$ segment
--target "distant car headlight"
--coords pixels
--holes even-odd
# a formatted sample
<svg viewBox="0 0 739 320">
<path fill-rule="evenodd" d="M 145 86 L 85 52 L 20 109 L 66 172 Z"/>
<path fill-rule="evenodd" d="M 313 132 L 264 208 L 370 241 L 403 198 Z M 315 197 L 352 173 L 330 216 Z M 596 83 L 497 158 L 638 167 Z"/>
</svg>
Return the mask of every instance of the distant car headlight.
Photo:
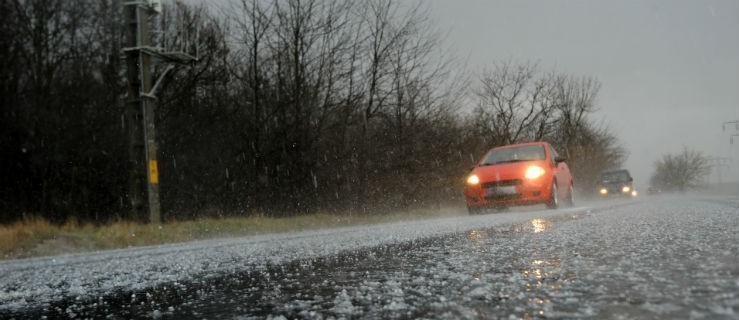
<svg viewBox="0 0 739 320">
<path fill-rule="evenodd" d="M 637 192 L 636 190 L 633 190 L 631 193 L 632 196 L 635 197 L 636 197 L 638 193 Z"/>
<path fill-rule="evenodd" d="M 603 195 L 607 194 L 608 192 L 606 188 L 601 188 L 600 190 L 600 194 Z"/>
<path fill-rule="evenodd" d="M 467 183 L 470 185 L 475 185 L 479 184 L 480 181 L 478 176 L 473 174 L 474 175 L 470 175 L 467 179 Z"/>
<path fill-rule="evenodd" d="M 528 167 L 525 173 L 525 178 L 530 179 L 535 179 L 545 174 L 545 170 L 542 168 L 538 166 L 532 166 Z"/>
<path fill-rule="evenodd" d="M 631 190 L 631 188 L 627 186 L 625 186 L 622 188 L 622 192 L 627 193 L 629 193 Z"/>
</svg>

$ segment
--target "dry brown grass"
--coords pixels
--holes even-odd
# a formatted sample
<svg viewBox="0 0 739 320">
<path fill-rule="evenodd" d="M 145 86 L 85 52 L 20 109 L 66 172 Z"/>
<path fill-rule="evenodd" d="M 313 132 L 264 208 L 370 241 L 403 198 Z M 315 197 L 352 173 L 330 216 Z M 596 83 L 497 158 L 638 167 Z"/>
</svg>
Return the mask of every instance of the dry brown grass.
<svg viewBox="0 0 739 320">
<path fill-rule="evenodd" d="M 52 236 L 59 228 L 42 219 L 36 218 L 31 218 L 24 221 L 19 221 L 9 225 L 0 226 L 0 254 L 5 257 L 12 252 L 24 251 L 32 249 L 36 244 L 38 239 L 43 239 Z"/>
<path fill-rule="evenodd" d="M 8 225 L 0 225 L 0 259 L 11 259 L 58 254 L 171 243 L 214 238 L 286 232 L 398 221 L 420 219 L 458 214 L 462 212 L 459 208 L 415 210 L 409 212 L 380 215 L 340 215 L 323 213 L 282 218 L 272 218 L 261 215 L 253 215 L 245 217 L 221 218 L 207 218 L 190 221 L 173 221 L 160 224 L 147 224 L 125 221 L 120 221 L 101 226 L 71 220 L 61 225 L 56 225 L 40 218 L 30 218 Z"/>
</svg>

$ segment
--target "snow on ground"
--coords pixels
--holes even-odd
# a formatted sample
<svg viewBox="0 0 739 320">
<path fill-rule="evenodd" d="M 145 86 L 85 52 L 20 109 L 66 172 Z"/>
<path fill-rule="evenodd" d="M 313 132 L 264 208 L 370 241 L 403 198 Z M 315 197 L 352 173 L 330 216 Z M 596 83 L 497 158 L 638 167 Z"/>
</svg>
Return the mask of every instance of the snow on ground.
<svg viewBox="0 0 739 320">
<path fill-rule="evenodd" d="M 116 291 L 128 292 L 154 287 L 163 284 L 174 284 L 204 276 L 233 273 L 291 261 L 332 255 L 342 252 L 396 244 L 475 229 L 522 222 L 530 219 L 563 215 L 590 210 L 587 206 L 553 211 L 516 212 L 468 217 L 448 218 L 321 230 L 316 231 L 200 241 L 187 243 L 117 250 L 26 259 L 0 262 L 0 313 L 31 308 L 44 308 L 56 301 L 69 298 L 85 300 Z M 336 307 L 342 310 L 352 310 L 352 305 L 340 302 Z M 388 308 L 399 308 L 403 305 L 393 305 Z"/>
<path fill-rule="evenodd" d="M 428 318 L 432 319 L 525 318 L 669 319 L 680 318 L 711 319 L 739 319 L 739 201 L 723 198 L 671 197 L 667 196 L 586 211 L 572 211 L 559 215 L 527 215 L 526 220 L 511 224 L 479 224 L 465 231 L 446 234 L 405 245 L 353 253 L 345 256 L 271 267 L 266 272 L 236 275 L 197 294 L 185 290 L 179 299 L 158 299 L 156 304 L 175 307 L 166 315 L 175 318 L 201 317 L 218 318 L 362 318 Z M 126 306 L 113 314 L 136 315 Z"/>
<path fill-rule="evenodd" d="M 656 318 L 739 319 L 739 202 L 722 199 L 693 199 L 663 198 L 657 200 L 595 211 L 572 219 L 536 218 L 514 227 L 475 228 L 463 236 L 439 238 L 432 244 L 377 261 L 362 261 L 339 267 L 335 272 L 366 274 L 369 280 L 353 280 L 334 288 L 354 301 L 352 313 L 342 313 L 338 310 L 325 310 L 323 317 L 360 316 L 370 318 L 384 318 L 405 315 L 411 318 L 584 318 L 613 319 Z M 310 305 L 315 312 L 321 312 L 320 303 L 315 302 Z M 280 304 L 268 297 L 262 304 Z M 272 314 L 286 313 L 281 308 Z M 219 295 L 207 297 L 217 300 Z"/>
<path fill-rule="evenodd" d="M 33 309 L 56 310 L 28 314 L 94 317 L 206 318 L 445 318 L 656 318 L 739 319 L 739 197 L 658 196 L 644 200 L 596 202 L 581 208 L 515 212 L 354 227 L 308 232 L 205 241 L 173 245 L 13 261 L 0 263 L 0 315 L 15 310 Z M 90 306 L 90 297 L 128 291 L 128 295 Z M 54 301 L 80 297 L 80 302 L 73 301 L 54 305 Z M 169 291 L 157 297 L 159 284 Z"/>
</svg>

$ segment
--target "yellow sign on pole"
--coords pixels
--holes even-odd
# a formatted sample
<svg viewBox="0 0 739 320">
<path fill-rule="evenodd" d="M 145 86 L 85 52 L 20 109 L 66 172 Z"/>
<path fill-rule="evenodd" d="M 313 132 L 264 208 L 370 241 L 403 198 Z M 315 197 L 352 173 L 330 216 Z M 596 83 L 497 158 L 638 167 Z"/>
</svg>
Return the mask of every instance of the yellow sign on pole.
<svg viewBox="0 0 739 320">
<path fill-rule="evenodd" d="M 156 160 L 150 160 L 149 163 L 149 179 L 150 183 L 154 184 L 158 184 L 159 183 L 158 172 L 158 164 Z"/>
</svg>

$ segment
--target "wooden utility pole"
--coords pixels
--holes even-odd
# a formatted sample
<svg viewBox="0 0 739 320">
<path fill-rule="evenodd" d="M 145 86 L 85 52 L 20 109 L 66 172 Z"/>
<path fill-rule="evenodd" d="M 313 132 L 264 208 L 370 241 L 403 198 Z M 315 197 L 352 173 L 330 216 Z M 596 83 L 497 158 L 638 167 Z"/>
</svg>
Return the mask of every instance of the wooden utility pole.
<svg viewBox="0 0 739 320">
<path fill-rule="evenodd" d="M 155 92 L 169 71 L 174 69 L 174 64 L 188 64 L 198 58 L 183 52 L 165 52 L 161 49 L 150 45 L 149 40 L 148 22 L 150 15 L 158 14 L 161 10 L 161 4 L 159 0 L 131 0 L 123 3 L 125 19 L 126 46 L 123 50 L 126 58 L 128 85 L 126 107 L 126 121 L 129 137 L 129 199 L 134 213 L 138 218 L 143 217 L 147 210 L 149 223 L 161 223 L 159 191 L 159 175 L 157 155 L 155 116 L 155 105 L 156 99 Z M 152 82 L 152 63 L 155 58 L 169 64 L 164 69 L 155 83 Z"/>
<path fill-rule="evenodd" d="M 145 93 L 150 92 L 152 87 L 151 70 L 151 56 L 144 50 L 149 47 L 149 37 L 148 22 L 149 14 L 152 9 L 148 2 L 138 1 L 124 2 L 126 37 L 126 46 L 124 50 L 126 57 L 128 87 L 126 109 L 126 117 L 129 139 L 129 198 L 134 214 L 141 218 L 148 209 L 149 222 L 156 223 L 161 221 L 159 194 L 159 185 L 156 138 L 155 131 L 154 99 Z M 144 204 L 144 190 L 146 190 L 147 202 Z"/>
</svg>

